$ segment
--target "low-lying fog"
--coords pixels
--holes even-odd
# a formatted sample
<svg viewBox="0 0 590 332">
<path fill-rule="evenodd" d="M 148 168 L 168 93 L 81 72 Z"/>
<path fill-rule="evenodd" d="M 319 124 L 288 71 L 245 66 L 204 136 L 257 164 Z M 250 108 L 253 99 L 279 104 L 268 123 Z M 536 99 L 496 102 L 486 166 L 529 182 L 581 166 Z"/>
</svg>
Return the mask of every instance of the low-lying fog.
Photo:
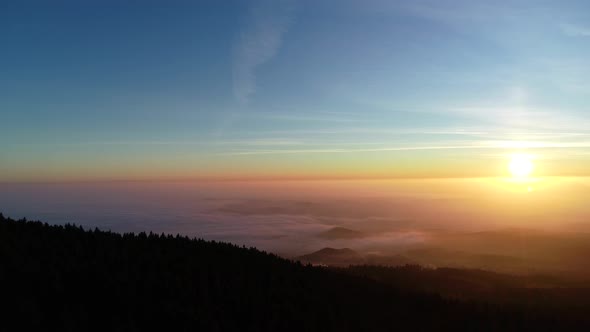
<svg viewBox="0 0 590 332">
<path fill-rule="evenodd" d="M 353 249 L 359 256 L 385 257 L 401 255 L 409 261 L 427 265 L 476 267 L 516 273 L 559 272 L 577 272 L 587 274 L 585 263 L 590 252 L 590 207 L 590 178 L 546 178 L 521 181 L 506 179 L 470 179 L 303 181 L 153 183 L 0 184 L 0 212 L 14 218 L 40 219 L 49 223 L 70 223 L 122 232 L 152 231 L 158 233 L 174 233 L 253 246 L 288 257 L 304 255 L 327 247 Z"/>
</svg>

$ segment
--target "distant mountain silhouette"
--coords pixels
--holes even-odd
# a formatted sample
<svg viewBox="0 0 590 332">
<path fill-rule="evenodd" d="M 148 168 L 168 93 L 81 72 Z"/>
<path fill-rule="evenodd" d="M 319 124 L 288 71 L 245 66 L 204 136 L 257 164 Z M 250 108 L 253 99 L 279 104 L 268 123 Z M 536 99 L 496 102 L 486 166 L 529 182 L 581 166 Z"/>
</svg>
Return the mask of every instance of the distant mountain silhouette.
<svg viewBox="0 0 590 332">
<path fill-rule="evenodd" d="M 368 265 L 398 266 L 410 264 L 416 264 L 416 262 L 400 255 L 361 254 L 349 248 L 338 249 L 330 248 L 323 248 L 321 250 L 308 254 L 297 257 L 296 260 L 300 260 L 301 262 L 308 263 L 315 265 L 322 265 L 336 267 L 344 267 L 352 265 Z"/>
<path fill-rule="evenodd" d="M 359 254 L 355 251 L 349 248 L 336 249 L 327 247 L 320 250 L 312 254 L 314 254 L 327 256 L 348 257 L 355 256 L 359 256 Z"/>
<path fill-rule="evenodd" d="M 338 266 L 344 266 L 364 264 L 365 262 L 364 257 L 355 251 L 348 248 L 336 249 L 327 247 L 309 254 L 298 257 L 297 259 L 305 263 L 310 263 L 315 265 Z"/>
<path fill-rule="evenodd" d="M 0 215 L 0 308 L 2 329 L 9 331 L 42 330 L 81 331 L 140 331 L 149 330 L 172 331 L 182 330 L 211 331 L 471 331 L 504 331 L 583 330 L 588 327 L 587 309 L 590 295 L 585 289 L 536 289 L 530 292 L 513 278 L 487 272 L 406 267 L 390 268 L 367 266 L 344 268 L 326 268 L 300 264 L 251 248 L 240 247 L 230 244 L 171 235 L 116 233 L 82 229 L 74 225 L 52 226 L 40 222 L 14 221 Z M 315 253 L 319 256 L 347 259 L 357 258 L 359 254 L 350 249 L 326 248 Z"/>
</svg>

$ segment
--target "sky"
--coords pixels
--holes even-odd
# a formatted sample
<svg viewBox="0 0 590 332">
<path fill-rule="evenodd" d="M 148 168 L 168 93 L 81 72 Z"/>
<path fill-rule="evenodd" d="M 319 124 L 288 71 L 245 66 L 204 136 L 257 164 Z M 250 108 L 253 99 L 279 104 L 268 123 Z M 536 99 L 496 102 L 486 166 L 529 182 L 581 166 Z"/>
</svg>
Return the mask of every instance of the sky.
<svg viewBox="0 0 590 332">
<path fill-rule="evenodd" d="M 0 182 L 88 181 L 93 180 L 252 179 L 396 178 L 504 176 L 511 153 L 526 153 L 534 159 L 536 176 L 590 176 L 590 120 L 587 103 L 590 92 L 590 4 L 586 1 L 299 1 L 293 0 L 239 1 L 25 1 L 0 2 Z"/>
</svg>

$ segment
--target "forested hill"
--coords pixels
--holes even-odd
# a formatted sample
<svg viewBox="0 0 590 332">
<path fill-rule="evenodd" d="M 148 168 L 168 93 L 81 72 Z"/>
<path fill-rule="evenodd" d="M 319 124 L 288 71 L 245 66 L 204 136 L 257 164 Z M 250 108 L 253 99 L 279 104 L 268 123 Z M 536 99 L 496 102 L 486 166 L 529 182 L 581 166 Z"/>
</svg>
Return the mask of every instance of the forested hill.
<svg viewBox="0 0 590 332">
<path fill-rule="evenodd" d="M 0 215 L 0 282 L 2 330 L 123 331 L 155 330 L 170 331 L 385 331 L 393 330 L 424 331 L 458 330 L 479 331 L 541 330 L 572 327 L 559 318 L 541 317 L 530 313 L 505 309 L 489 305 L 445 299 L 433 294 L 403 292 L 390 285 L 363 277 L 319 267 L 306 266 L 251 248 L 244 248 L 229 244 L 169 235 L 127 234 L 86 230 L 72 225 L 52 226 L 40 222 L 14 221 Z"/>
</svg>

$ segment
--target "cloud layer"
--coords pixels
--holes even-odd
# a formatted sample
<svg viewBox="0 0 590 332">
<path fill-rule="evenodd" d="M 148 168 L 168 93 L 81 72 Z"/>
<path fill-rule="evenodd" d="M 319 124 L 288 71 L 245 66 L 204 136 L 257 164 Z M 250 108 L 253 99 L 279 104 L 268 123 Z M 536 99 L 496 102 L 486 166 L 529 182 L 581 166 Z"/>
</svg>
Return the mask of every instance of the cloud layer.
<svg viewBox="0 0 590 332">
<path fill-rule="evenodd" d="M 280 0 L 276 1 L 263 0 L 259 1 L 251 7 L 234 49 L 233 78 L 233 88 L 235 97 L 241 104 L 246 104 L 257 89 L 256 82 L 256 72 L 257 68 L 271 60 L 277 53 L 281 46 L 284 33 L 287 31 L 291 21 L 292 10 L 292 6 L 289 1 Z"/>
</svg>

